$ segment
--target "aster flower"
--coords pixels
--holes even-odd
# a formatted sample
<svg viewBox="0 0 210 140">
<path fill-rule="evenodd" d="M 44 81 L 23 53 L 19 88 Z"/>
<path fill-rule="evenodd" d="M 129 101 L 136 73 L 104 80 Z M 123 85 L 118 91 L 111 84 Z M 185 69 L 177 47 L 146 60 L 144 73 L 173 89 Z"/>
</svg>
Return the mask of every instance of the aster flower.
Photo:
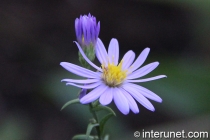
<svg viewBox="0 0 210 140">
<path fill-rule="evenodd" d="M 134 62 L 135 53 L 131 50 L 126 53 L 119 63 L 119 47 L 117 39 L 112 39 L 109 45 L 108 52 L 106 50 L 101 40 L 98 38 L 95 49 L 96 49 L 96 56 L 101 64 L 101 68 L 97 66 L 88 59 L 84 53 L 80 45 L 76 42 L 75 42 L 81 54 L 84 58 L 91 66 L 97 70 L 96 72 L 90 70 L 67 62 L 61 62 L 60 65 L 69 71 L 77 75 L 87 78 L 83 80 L 73 79 L 63 79 L 62 81 L 68 82 L 65 85 L 70 85 L 85 89 L 91 90 L 87 95 L 83 96 L 79 101 L 83 104 L 87 104 L 92 102 L 98 99 L 101 104 L 105 106 L 111 103 L 113 99 L 117 107 L 122 113 L 126 115 L 131 110 L 135 113 L 139 113 L 139 109 L 136 102 L 137 101 L 149 110 L 154 111 L 155 109 L 148 99 L 153 100 L 157 102 L 162 102 L 162 99 L 157 95 L 151 91 L 139 85 L 135 84 L 136 83 L 146 82 L 166 77 L 165 75 L 161 75 L 149 78 L 141 79 L 136 79 L 142 77 L 146 75 L 155 69 L 159 64 L 158 62 L 154 62 L 146 65 L 142 67 L 140 67 L 146 59 L 149 53 L 150 49 L 148 48 L 144 49 Z"/>
<path fill-rule="evenodd" d="M 87 15 L 81 16 L 79 17 L 81 18 L 76 18 L 75 23 L 75 30 L 78 43 L 83 47 L 90 46 L 92 44 L 94 47 L 97 40 L 99 34 L 100 28 L 100 22 L 97 23 L 96 18 L 90 14 L 89 13 L 87 17 Z"/>
<path fill-rule="evenodd" d="M 85 54 L 88 58 L 89 60 L 94 61 L 95 57 L 95 45 L 99 34 L 100 28 L 100 22 L 97 23 L 96 20 L 96 18 L 90 14 L 82 16 L 79 17 L 81 18 L 76 18 L 75 23 L 75 30 L 78 43 L 79 43 L 83 50 Z M 89 68 L 90 66 L 83 57 L 79 51 L 78 56 L 79 54 L 79 60 L 83 67 Z"/>
</svg>

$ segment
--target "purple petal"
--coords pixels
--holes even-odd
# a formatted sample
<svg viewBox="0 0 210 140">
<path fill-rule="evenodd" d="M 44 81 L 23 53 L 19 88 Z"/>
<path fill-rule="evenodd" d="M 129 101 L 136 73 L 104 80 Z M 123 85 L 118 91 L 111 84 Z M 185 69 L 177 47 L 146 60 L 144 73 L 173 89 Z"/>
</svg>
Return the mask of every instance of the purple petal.
<svg viewBox="0 0 210 140">
<path fill-rule="evenodd" d="M 149 78 L 142 79 L 132 80 L 126 80 L 126 82 L 135 82 L 133 83 L 140 82 L 146 82 L 155 80 L 167 77 L 166 75 L 161 75 L 157 76 Z"/>
<path fill-rule="evenodd" d="M 88 78 L 99 78 L 99 77 L 98 73 L 92 71 L 82 67 L 76 65 L 71 63 L 65 62 L 61 62 L 60 65 L 67 70 L 77 75 Z"/>
<path fill-rule="evenodd" d="M 88 41 L 86 40 L 87 38 L 87 29 L 86 28 L 88 24 L 87 17 L 88 16 L 83 16 L 81 22 L 82 22 L 82 26 L 84 38 L 85 39 L 84 42 Z"/>
<path fill-rule="evenodd" d="M 85 84 L 88 84 L 100 81 L 100 79 L 88 79 L 82 80 L 68 79 L 64 79 L 60 81 L 64 82 L 62 81 L 66 82 L 75 83 Z"/>
<path fill-rule="evenodd" d="M 151 63 L 135 71 L 129 75 L 128 75 L 127 79 L 134 79 L 142 77 L 146 75 L 155 69 L 159 64 L 159 62 L 155 62 Z"/>
<path fill-rule="evenodd" d="M 139 113 L 139 109 L 137 105 L 135 100 L 133 98 L 128 92 L 121 88 L 122 93 L 123 93 L 127 100 L 130 108 L 135 114 Z"/>
<path fill-rule="evenodd" d="M 108 55 L 103 43 L 102 42 L 99 37 L 97 40 L 97 41 L 95 49 L 96 55 L 101 64 L 104 64 L 106 67 L 108 64 Z"/>
<path fill-rule="evenodd" d="M 101 83 L 102 85 L 102 82 L 98 82 L 96 83 L 90 84 L 80 85 L 72 83 L 66 83 L 66 85 L 70 85 L 75 86 L 80 88 L 91 89 L 96 87 L 100 85 Z"/>
<path fill-rule="evenodd" d="M 82 104 L 86 104 L 94 101 L 99 98 L 102 93 L 108 88 L 106 85 L 102 84 L 101 85 L 94 89 L 85 96 L 84 97 L 80 99 L 80 101 Z"/>
<path fill-rule="evenodd" d="M 124 56 L 122 60 L 123 61 L 122 65 L 122 69 L 124 70 L 128 69 L 133 62 L 133 61 L 135 57 L 135 53 L 134 52 L 130 50 L 130 51 L 127 52 Z"/>
<path fill-rule="evenodd" d="M 124 95 L 121 91 L 120 89 L 116 88 L 115 87 L 113 93 L 114 91 L 114 101 L 118 109 L 125 115 L 127 115 L 129 112 L 129 105 L 127 100 Z"/>
<path fill-rule="evenodd" d="M 79 98 L 79 99 L 83 98 L 86 94 L 87 93 L 87 89 L 83 89 L 80 91 Z"/>
<path fill-rule="evenodd" d="M 107 88 L 107 90 L 101 95 L 99 100 L 102 105 L 106 105 L 110 104 L 113 98 L 113 93 L 114 95 L 113 90 L 113 88 Z"/>
<path fill-rule="evenodd" d="M 117 39 L 115 39 L 113 38 L 110 42 L 108 49 L 109 61 L 110 63 L 114 63 L 116 66 L 118 64 L 119 56 L 119 45 Z"/>
<path fill-rule="evenodd" d="M 100 29 L 100 21 L 99 21 L 96 28 L 98 28 L 96 30 L 96 34 L 95 39 L 97 39 L 99 35 Z"/>
<path fill-rule="evenodd" d="M 138 92 L 142 94 L 144 96 L 148 98 L 157 102 L 160 102 L 161 104 L 162 100 L 158 95 L 157 95 L 153 92 L 141 86 L 135 84 L 129 83 L 129 87 L 130 86 L 136 89 L 137 91 L 138 89 Z"/>
<path fill-rule="evenodd" d="M 76 18 L 75 22 L 75 26 L 76 38 L 79 34 L 79 29 L 81 28 L 78 27 L 79 23 L 78 25 L 79 21 L 79 20 L 80 19 Z"/>
<path fill-rule="evenodd" d="M 125 84 L 121 87 L 124 89 L 129 93 L 141 104 L 146 108 L 149 110 L 154 111 L 155 111 L 155 108 L 154 107 L 147 98 L 145 98 L 142 94 L 137 91 L 139 90 L 135 90 L 135 88 L 129 86 L 129 84 Z"/>
<path fill-rule="evenodd" d="M 140 67 L 145 61 L 149 53 L 150 49 L 149 48 L 145 48 L 138 57 L 132 65 L 131 67 L 131 71 L 134 71 Z"/>
<path fill-rule="evenodd" d="M 99 71 L 103 72 L 101 71 L 103 70 L 90 61 L 84 53 L 82 49 L 79 44 L 75 41 L 74 41 L 76 44 L 80 52 L 85 60 L 93 67 Z"/>
</svg>

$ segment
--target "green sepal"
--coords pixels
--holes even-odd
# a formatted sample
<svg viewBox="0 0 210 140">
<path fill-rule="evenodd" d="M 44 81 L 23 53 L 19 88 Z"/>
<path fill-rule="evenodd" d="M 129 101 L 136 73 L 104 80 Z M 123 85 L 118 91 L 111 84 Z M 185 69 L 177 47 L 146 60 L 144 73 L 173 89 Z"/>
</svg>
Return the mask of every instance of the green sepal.
<svg viewBox="0 0 210 140">
<path fill-rule="evenodd" d="M 78 98 L 76 99 L 71 100 L 64 104 L 62 108 L 60 109 L 62 110 L 68 106 L 72 104 L 80 103 L 79 99 Z"/>
<path fill-rule="evenodd" d="M 95 58 L 95 49 L 92 43 L 88 46 L 83 46 L 83 51 L 89 60 L 93 62 Z M 79 58 L 79 62 L 80 62 L 82 66 L 88 69 L 90 69 L 90 66 L 88 62 L 87 64 L 87 62 L 83 57 L 80 52 L 79 50 L 78 54 Z"/>
<path fill-rule="evenodd" d="M 87 139 L 89 137 L 91 132 L 94 127 L 99 126 L 99 124 L 97 123 L 94 124 L 90 123 L 89 122 L 86 133 Z"/>
<path fill-rule="evenodd" d="M 111 114 L 113 113 L 109 113 L 109 114 L 102 118 L 100 122 L 100 131 L 103 135 L 104 127 L 106 123 L 109 119 L 110 118 L 115 115 Z"/>
<path fill-rule="evenodd" d="M 98 111 L 105 110 L 111 113 L 115 116 L 117 115 L 115 113 L 110 107 L 99 105 L 95 107 L 91 110 L 96 111 Z"/>
<path fill-rule="evenodd" d="M 99 105 L 100 105 L 100 104 L 99 100 L 96 100 L 96 101 L 92 103 L 93 107 L 95 107 Z"/>
<path fill-rule="evenodd" d="M 104 140 L 109 140 L 109 135 L 105 135 Z"/>
<path fill-rule="evenodd" d="M 94 140 L 94 137 L 92 136 L 88 136 L 84 134 L 78 134 L 80 135 L 76 135 L 71 139 L 74 140 Z"/>
</svg>

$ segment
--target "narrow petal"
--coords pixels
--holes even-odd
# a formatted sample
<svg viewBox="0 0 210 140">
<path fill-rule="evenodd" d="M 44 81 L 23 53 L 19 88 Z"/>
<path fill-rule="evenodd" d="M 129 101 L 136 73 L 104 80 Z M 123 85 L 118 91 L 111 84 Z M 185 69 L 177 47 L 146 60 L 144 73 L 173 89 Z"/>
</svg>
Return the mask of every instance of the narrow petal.
<svg viewBox="0 0 210 140">
<path fill-rule="evenodd" d="M 80 99 L 80 102 L 83 104 L 87 104 L 94 101 L 99 98 L 104 91 L 108 88 L 106 85 L 102 84 L 96 88 L 87 94 L 87 95 Z"/>
<path fill-rule="evenodd" d="M 122 68 L 124 70 L 128 69 L 133 62 L 133 61 L 135 58 L 135 53 L 134 52 L 130 50 L 130 51 L 127 52 L 124 56 L 122 60 L 123 61 Z"/>
<path fill-rule="evenodd" d="M 80 88 L 91 89 L 96 87 L 100 85 L 101 83 L 102 85 L 102 82 L 98 82 L 96 83 L 90 84 L 80 85 L 72 83 L 66 83 L 66 85 L 70 85 L 75 86 Z"/>
<path fill-rule="evenodd" d="M 129 112 L 129 105 L 127 100 L 124 95 L 121 91 L 120 89 L 116 88 L 115 87 L 113 93 L 114 91 L 114 101 L 118 109 L 125 115 L 127 115 Z"/>
<path fill-rule="evenodd" d="M 60 65 L 67 70 L 77 75 L 88 78 L 99 78 L 99 77 L 98 73 L 92 71 L 82 67 L 76 65 L 71 63 L 65 62 L 61 62 Z"/>
<path fill-rule="evenodd" d="M 107 88 L 107 90 L 101 95 L 99 100 L 102 105 L 106 105 L 110 104 L 113 98 L 113 93 L 114 95 L 113 90 L 113 88 Z"/>
<path fill-rule="evenodd" d="M 162 100 L 158 95 L 157 95 L 153 92 L 141 86 L 135 84 L 129 83 L 129 87 L 130 86 L 136 89 L 137 91 L 138 89 L 138 92 L 142 94 L 144 96 L 148 98 L 157 102 L 160 102 L 161 104 Z"/>
<path fill-rule="evenodd" d="M 100 81 L 100 79 L 88 79 L 82 80 L 68 79 L 64 79 L 60 81 L 64 82 L 62 81 L 72 83 L 87 84 L 94 83 Z"/>
<path fill-rule="evenodd" d="M 149 48 L 145 48 L 138 57 L 135 61 L 131 66 L 131 71 L 134 71 L 140 67 L 145 61 L 149 53 L 150 49 Z"/>
<path fill-rule="evenodd" d="M 75 41 L 74 41 L 76 44 L 80 52 L 83 57 L 93 68 L 97 69 L 97 70 L 102 72 L 102 69 L 100 68 L 90 61 L 84 53 L 82 49 L 79 44 Z"/>
<path fill-rule="evenodd" d="M 159 64 L 159 62 L 155 62 L 151 63 L 135 71 L 129 75 L 128 75 L 127 79 L 134 79 L 142 77 L 146 75 L 155 69 Z"/>
<path fill-rule="evenodd" d="M 117 39 L 115 39 L 113 38 L 110 42 L 108 49 L 109 62 L 112 63 L 114 63 L 116 66 L 118 64 L 119 58 L 119 45 Z"/>
<path fill-rule="evenodd" d="M 98 37 L 95 49 L 96 55 L 101 64 L 104 64 L 106 67 L 108 64 L 108 55 L 103 43 L 102 42 Z"/>
<path fill-rule="evenodd" d="M 83 98 L 86 94 L 87 93 L 87 89 L 81 89 L 79 96 L 79 99 Z"/>
<path fill-rule="evenodd" d="M 79 21 L 78 17 L 75 21 L 75 28 L 76 36 L 80 35 L 79 34 L 80 29 L 78 25 Z"/>
<path fill-rule="evenodd" d="M 154 111 L 155 111 L 155 108 L 154 107 L 147 98 L 145 98 L 142 94 L 137 91 L 139 90 L 135 90 L 135 88 L 129 86 L 129 84 L 125 84 L 121 87 L 124 89 L 129 93 L 141 104 L 146 108 L 149 110 Z"/>
<path fill-rule="evenodd" d="M 155 80 L 167 77 L 166 75 L 161 75 L 157 76 L 149 78 L 142 79 L 132 80 L 126 80 L 126 82 L 135 82 L 133 83 L 140 82 L 146 82 Z"/>
<path fill-rule="evenodd" d="M 137 105 L 135 100 L 133 98 L 128 92 L 121 88 L 122 93 L 123 93 L 127 100 L 130 108 L 135 114 L 139 113 L 139 109 Z"/>
</svg>

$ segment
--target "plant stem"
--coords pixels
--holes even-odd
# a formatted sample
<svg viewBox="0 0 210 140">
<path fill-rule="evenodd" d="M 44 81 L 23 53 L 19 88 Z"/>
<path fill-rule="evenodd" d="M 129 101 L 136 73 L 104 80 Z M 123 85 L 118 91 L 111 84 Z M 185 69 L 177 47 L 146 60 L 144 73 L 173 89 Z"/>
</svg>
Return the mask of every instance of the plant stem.
<svg viewBox="0 0 210 140">
<path fill-rule="evenodd" d="M 96 121 L 96 123 L 100 124 L 99 123 L 99 122 L 96 112 L 92 110 L 93 106 L 91 102 L 89 105 L 91 110 L 90 110 L 93 115 L 93 116 Z M 98 126 L 96 126 L 96 130 L 98 135 L 99 140 L 101 140 L 101 138 L 100 127 Z"/>
</svg>

